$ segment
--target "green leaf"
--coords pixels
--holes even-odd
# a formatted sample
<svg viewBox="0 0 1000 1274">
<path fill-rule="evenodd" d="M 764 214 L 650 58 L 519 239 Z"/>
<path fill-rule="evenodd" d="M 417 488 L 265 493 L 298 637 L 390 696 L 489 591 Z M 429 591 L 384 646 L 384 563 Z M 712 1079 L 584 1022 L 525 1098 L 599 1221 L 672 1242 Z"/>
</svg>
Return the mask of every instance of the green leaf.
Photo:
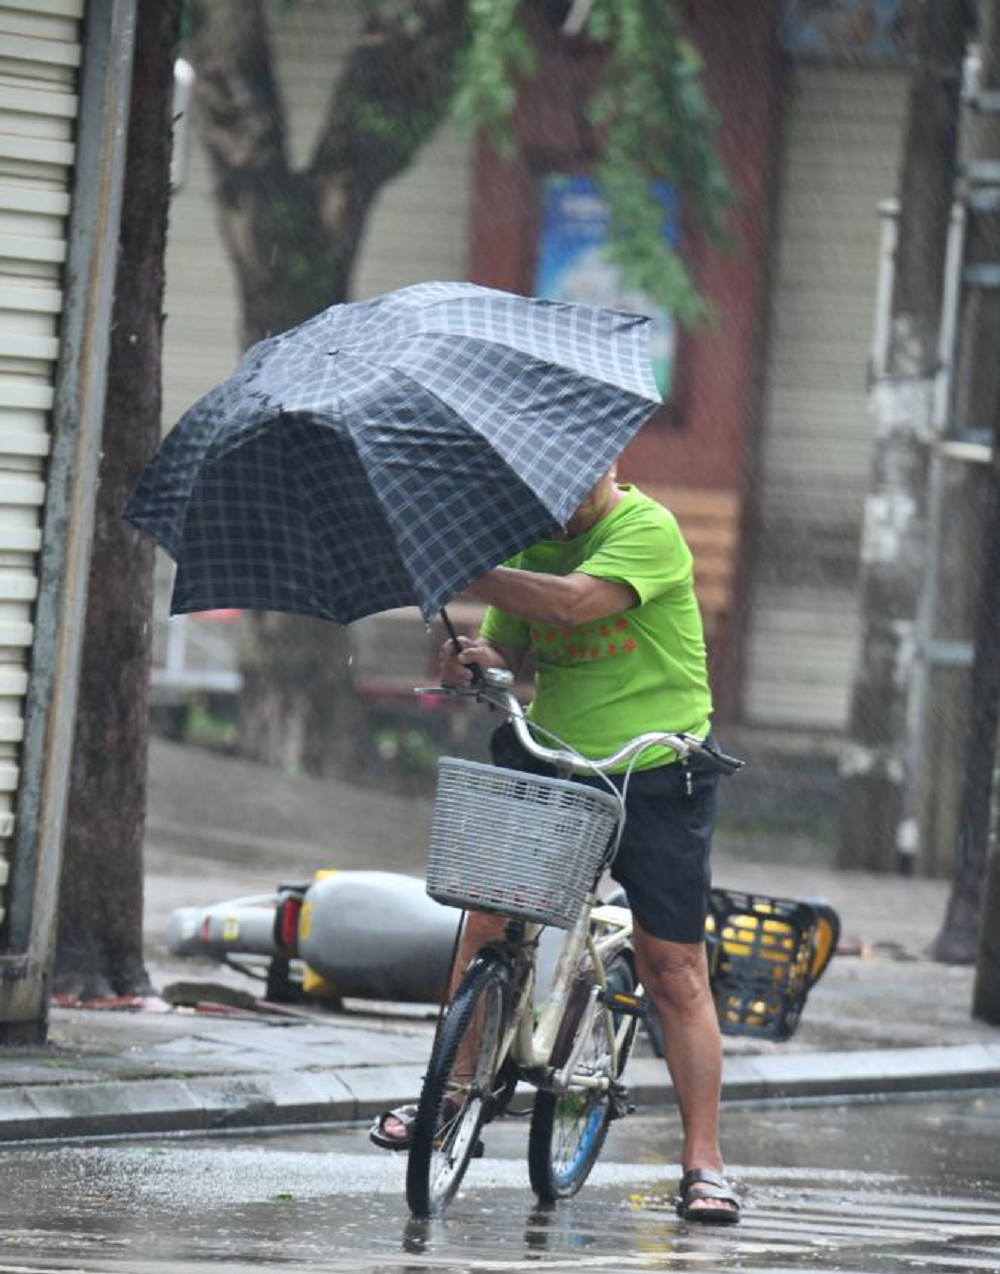
<svg viewBox="0 0 1000 1274">
<path fill-rule="evenodd" d="M 509 125 L 516 105 L 518 81 L 533 75 L 537 67 L 537 54 L 518 18 L 521 0 L 469 0 L 471 37 L 461 64 L 453 108 L 459 123 L 469 128 L 484 127 L 501 153 L 511 153 L 514 144 Z"/>
<path fill-rule="evenodd" d="M 625 279 L 689 325 L 706 321 L 712 315 L 679 254 L 663 235 L 663 208 L 650 183 L 658 179 L 668 182 L 677 194 L 686 219 L 719 248 L 732 247 L 726 221 L 734 196 L 714 143 L 718 119 L 704 85 L 702 57 L 683 31 L 674 0 L 594 0 L 583 38 L 604 46 L 604 78 L 587 107 L 587 116 L 601 144 L 595 175 L 609 204 L 610 228 L 606 257 L 622 269 Z M 455 111 L 464 125 L 484 127 L 503 154 L 511 155 L 515 145 L 509 128 L 521 81 L 536 72 L 537 55 L 520 20 L 524 13 L 519 0 L 469 0 L 471 37 L 455 101 Z"/>
</svg>

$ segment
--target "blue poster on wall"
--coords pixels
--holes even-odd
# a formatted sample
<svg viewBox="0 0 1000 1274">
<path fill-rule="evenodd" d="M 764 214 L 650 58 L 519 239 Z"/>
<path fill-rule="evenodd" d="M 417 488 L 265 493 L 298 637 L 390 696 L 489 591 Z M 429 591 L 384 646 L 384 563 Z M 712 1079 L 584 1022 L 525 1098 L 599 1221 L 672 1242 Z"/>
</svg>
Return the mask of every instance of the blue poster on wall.
<svg viewBox="0 0 1000 1274">
<path fill-rule="evenodd" d="M 584 176 L 550 175 L 544 182 L 541 230 L 534 281 L 534 293 L 541 298 L 601 306 L 646 315 L 653 319 L 651 350 L 654 372 L 663 400 L 668 401 L 674 378 L 676 327 L 672 316 L 641 292 L 625 284 L 620 268 L 607 261 L 602 250 L 608 234 L 608 209 L 593 178 Z M 664 206 L 664 236 L 674 247 L 678 241 L 676 199 L 665 183 L 654 183 L 653 190 Z"/>
<path fill-rule="evenodd" d="M 919 7 L 918 0 L 786 0 L 782 16 L 782 42 L 791 53 L 822 56 L 849 55 L 891 60 L 904 57 L 912 51 L 914 30 Z"/>
</svg>

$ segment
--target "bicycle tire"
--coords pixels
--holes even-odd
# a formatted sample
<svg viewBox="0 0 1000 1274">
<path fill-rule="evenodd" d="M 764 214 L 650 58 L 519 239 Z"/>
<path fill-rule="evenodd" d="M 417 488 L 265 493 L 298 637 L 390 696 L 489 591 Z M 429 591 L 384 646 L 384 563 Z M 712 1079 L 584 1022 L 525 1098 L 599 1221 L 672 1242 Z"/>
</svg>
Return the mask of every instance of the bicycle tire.
<svg viewBox="0 0 1000 1274">
<path fill-rule="evenodd" d="M 574 1196 L 587 1179 L 603 1147 L 611 1117 L 609 1094 L 595 1089 L 579 1088 L 560 1093 L 540 1091 L 536 1094 L 529 1135 L 528 1162 L 531 1186 L 541 1202 L 552 1202 Z M 571 997 L 553 1053 L 553 1065 L 559 1067 L 571 1056 L 578 1036 L 592 978 L 581 978 L 577 994 Z M 578 1063 L 579 1070 L 607 1071 L 609 1061 L 602 1014 L 598 1013 L 592 1025 L 591 1034 Z M 619 951 L 606 966 L 608 990 L 629 993 L 635 990 L 636 978 L 631 956 Z M 624 1069 L 633 1041 L 638 1019 L 632 1018 L 621 1048 L 616 1079 Z M 616 1031 L 621 1015 L 613 1015 Z"/>
<path fill-rule="evenodd" d="M 498 951 L 488 948 L 481 951 L 467 971 L 446 1012 L 431 1055 L 415 1117 L 407 1167 L 406 1195 L 411 1214 L 419 1219 L 440 1215 L 457 1192 L 476 1147 L 483 1123 L 493 1114 L 493 1105 L 507 1084 L 498 1054 L 509 1008 L 510 969 Z M 462 1045 L 468 1040 L 466 1055 L 462 1056 Z"/>
</svg>

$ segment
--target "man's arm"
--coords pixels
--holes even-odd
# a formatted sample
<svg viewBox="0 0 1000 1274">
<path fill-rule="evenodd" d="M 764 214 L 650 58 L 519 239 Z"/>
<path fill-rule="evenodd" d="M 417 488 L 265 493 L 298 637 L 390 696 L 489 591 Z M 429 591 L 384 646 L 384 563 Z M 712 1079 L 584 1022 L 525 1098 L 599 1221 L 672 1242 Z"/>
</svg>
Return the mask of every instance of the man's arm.
<svg viewBox="0 0 1000 1274">
<path fill-rule="evenodd" d="M 629 585 L 577 572 L 563 576 L 499 567 L 488 572 L 467 587 L 466 594 L 527 621 L 572 626 L 594 621 L 631 608 L 639 601 L 638 593 Z"/>
</svg>

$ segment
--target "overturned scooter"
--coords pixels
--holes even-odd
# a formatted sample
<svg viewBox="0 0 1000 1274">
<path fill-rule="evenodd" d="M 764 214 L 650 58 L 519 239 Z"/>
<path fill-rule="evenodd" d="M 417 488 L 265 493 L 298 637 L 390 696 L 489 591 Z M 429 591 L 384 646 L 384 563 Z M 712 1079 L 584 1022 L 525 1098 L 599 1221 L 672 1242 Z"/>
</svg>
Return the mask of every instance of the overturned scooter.
<svg viewBox="0 0 1000 1274">
<path fill-rule="evenodd" d="M 273 894 L 234 899 L 202 908 L 184 907 L 172 913 L 167 924 L 167 946 L 174 956 L 212 958 L 265 982 L 265 998 L 275 1002 L 321 1002 L 335 1007 L 347 999 L 414 1004 L 439 1004 L 444 996 L 456 947 L 455 912 L 428 897 L 422 879 L 387 871 L 318 871 L 313 882 L 279 885 Z M 796 1029 L 809 992 L 826 969 L 836 949 L 840 928 L 838 913 L 826 901 L 786 899 L 715 887 L 711 892 L 706 938 L 712 989 L 723 1033 L 785 1041 Z M 542 978 L 555 959 L 561 935 L 546 929 L 541 938 L 539 965 Z M 662 1051 L 657 1023 L 646 1023 L 657 1051 Z M 625 903 L 620 890 L 606 901 Z"/>
</svg>

